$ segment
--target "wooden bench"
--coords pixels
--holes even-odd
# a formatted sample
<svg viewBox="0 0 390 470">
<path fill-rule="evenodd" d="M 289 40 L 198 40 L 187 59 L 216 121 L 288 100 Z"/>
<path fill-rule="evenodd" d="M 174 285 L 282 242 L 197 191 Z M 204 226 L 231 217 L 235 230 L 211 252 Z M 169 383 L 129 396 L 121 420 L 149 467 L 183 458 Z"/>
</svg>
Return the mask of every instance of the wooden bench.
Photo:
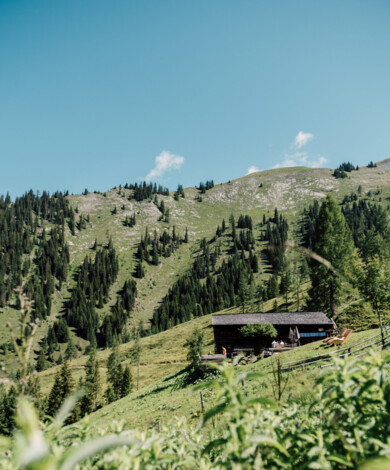
<svg viewBox="0 0 390 470">
<path fill-rule="evenodd" d="M 338 345 L 345 344 L 353 332 L 353 330 L 349 329 L 347 329 L 343 336 L 331 339 L 328 343 L 329 345 L 334 346 Z"/>
<path fill-rule="evenodd" d="M 323 341 L 324 343 L 328 343 L 332 340 L 337 338 L 342 337 L 345 335 L 348 330 L 349 329 L 345 328 L 340 332 L 339 336 L 335 336 L 331 337 L 333 336 L 324 339 Z"/>
</svg>

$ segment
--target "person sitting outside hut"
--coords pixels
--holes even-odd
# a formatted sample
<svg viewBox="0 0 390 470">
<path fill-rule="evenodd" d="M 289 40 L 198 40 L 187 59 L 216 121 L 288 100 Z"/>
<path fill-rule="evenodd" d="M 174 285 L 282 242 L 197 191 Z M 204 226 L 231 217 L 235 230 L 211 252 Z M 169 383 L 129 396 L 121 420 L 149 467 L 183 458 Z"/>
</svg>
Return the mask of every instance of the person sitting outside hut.
<svg viewBox="0 0 390 470">
<path fill-rule="evenodd" d="M 271 344 L 272 346 L 272 348 L 276 348 L 280 345 L 279 344 L 276 340 L 273 340 Z"/>
<path fill-rule="evenodd" d="M 222 354 L 226 356 L 227 352 L 225 347 L 222 347 Z"/>
<path fill-rule="evenodd" d="M 285 344 L 282 339 L 279 344 L 281 348 L 283 348 Z"/>
</svg>

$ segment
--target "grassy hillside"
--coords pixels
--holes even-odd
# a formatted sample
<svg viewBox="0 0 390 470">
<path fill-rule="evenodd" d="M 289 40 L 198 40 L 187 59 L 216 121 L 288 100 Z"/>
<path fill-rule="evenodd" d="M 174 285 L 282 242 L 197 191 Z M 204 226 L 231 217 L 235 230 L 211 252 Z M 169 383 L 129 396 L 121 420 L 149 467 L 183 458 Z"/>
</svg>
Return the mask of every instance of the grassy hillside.
<svg viewBox="0 0 390 470">
<path fill-rule="evenodd" d="M 218 185 L 202 194 L 202 203 L 195 199 L 198 194 L 197 188 L 185 188 L 185 197 L 176 201 L 172 196 L 158 196 L 158 201 L 163 200 L 170 213 L 169 224 L 160 220 L 161 213 L 155 203 L 149 200 L 141 201 L 129 200 L 130 190 L 118 187 L 101 194 L 69 195 L 70 204 L 79 211 L 77 215 L 90 218 L 85 228 L 72 235 L 66 226 L 65 233 L 70 251 L 70 271 L 62 289 L 54 294 L 51 317 L 40 323 L 36 338 L 36 342 L 46 335 L 48 327 L 63 311 L 64 303 L 70 296 L 70 290 L 74 284 L 74 275 L 86 255 L 93 253 L 91 249 L 95 241 L 102 245 L 112 238 L 119 257 L 119 276 L 111 289 L 109 301 L 99 312 L 102 317 L 116 301 L 116 295 L 126 279 L 132 278 L 136 264 L 135 253 L 139 242 L 147 227 L 151 234 L 155 230 L 159 233 L 174 226 L 181 237 L 188 227 L 189 243 L 184 243 L 168 258 L 161 257 L 158 266 L 147 265 L 145 278 L 137 280 L 138 295 L 135 309 L 131 315 L 128 326 L 129 331 L 142 320 L 147 324 L 155 309 L 178 277 L 187 271 L 199 250 L 201 238 L 211 239 L 223 218 L 228 223 L 229 215 L 249 214 L 255 223 L 255 235 L 259 233 L 256 225 L 264 215 L 271 216 L 276 207 L 289 219 L 291 237 L 293 236 L 303 209 L 317 199 L 321 199 L 330 191 L 340 203 L 346 194 L 357 192 L 360 185 L 363 196 L 387 207 L 390 203 L 390 160 L 385 160 L 373 168 L 364 167 L 350 173 L 346 179 L 337 179 L 332 176 L 332 170 L 327 169 L 291 168 L 272 170 L 256 173 Z M 0 308 L 0 343 L 9 341 L 9 334 L 5 324 L 9 321 L 15 325 L 19 314 L 11 308 Z M 136 225 L 131 228 L 123 225 L 125 217 L 136 213 Z M 15 363 L 11 352 L 3 359 L 8 369 L 14 369 Z M 256 278 L 267 277 L 268 266 L 263 262 Z M 288 308 L 293 311 L 296 307 L 294 299 L 290 296 Z M 270 302 L 263 307 L 266 311 L 274 308 L 274 303 Z M 248 309 L 255 312 L 259 307 L 253 303 Z M 61 345 L 55 357 L 64 351 L 65 345 Z M 83 349 L 87 343 L 76 338 Z M 257 251 L 261 250 L 261 242 L 256 241 Z M 227 255 L 222 245 L 222 258 Z M 352 303 L 356 300 L 353 295 L 349 298 Z M 281 306 L 284 299 L 278 298 L 278 302 Z"/>
<path fill-rule="evenodd" d="M 139 391 L 133 391 L 130 395 L 95 412 L 87 417 L 93 429 L 94 425 L 108 426 L 114 421 L 124 420 L 125 428 L 136 428 L 145 429 L 155 426 L 158 420 L 165 424 L 173 421 L 177 416 L 185 416 L 189 422 L 197 422 L 202 414 L 199 393 L 193 391 L 193 386 L 189 385 L 183 388 L 177 385 L 184 374 L 183 366 L 185 362 L 175 364 L 170 374 L 163 378 L 157 374 L 156 363 L 145 364 L 147 358 L 153 360 L 149 351 L 145 351 L 143 362 L 144 374 L 152 373 L 155 382 Z M 245 396 L 254 398 L 259 396 L 274 399 L 273 392 L 274 381 L 272 369 L 276 357 L 265 358 L 246 365 L 239 366 L 242 370 L 256 372 L 259 376 L 248 379 L 245 384 Z M 316 378 L 322 373 L 322 369 L 315 367 L 297 370 L 289 374 L 289 380 L 282 400 L 291 403 L 306 403 L 311 400 L 315 391 L 313 387 Z M 334 350 L 324 347 L 322 342 L 318 341 L 284 353 L 279 356 L 283 363 Z M 176 338 L 186 336 L 195 323 L 205 331 L 207 339 L 210 339 L 210 316 L 176 327 Z M 171 351 L 161 349 L 161 359 L 166 357 L 170 360 L 178 358 L 184 359 L 184 351 L 182 347 L 174 343 Z M 347 345 L 351 346 L 378 333 L 378 330 L 368 330 L 352 335 Z M 204 397 L 206 410 L 213 406 L 215 394 L 212 390 L 205 390 Z M 154 336 L 162 339 L 172 332 L 164 332 Z M 172 349 L 175 355 L 172 358 Z M 143 384 L 147 383 L 146 379 Z"/>
<path fill-rule="evenodd" d="M 326 169 L 291 168 L 272 170 L 252 174 L 227 183 L 219 184 L 202 195 L 202 203 L 194 199 L 198 192 L 195 188 L 185 188 L 185 197 L 176 202 L 172 196 L 158 196 L 158 200 L 164 200 L 165 206 L 170 209 L 170 224 L 158 220 L 161 214 L 155 204 L 150 201 L 135 202 L 126 200 L 130 190 L 120 189 L 122 196 L 118 195 L 118 189 L 113 189 L 103 194 L 94 194 L 70 196 L 71 203 L 79 209 L 79 214 L 90 215 L 90 223 L 86 230 L 82 230 L 73 237 L 68 233 L 71 256 L 71 264 L 76 267 L 82 260 L 96 238 L 99 243 L 105 243 L 110 236 L 120 254 L 120 273 L 116 284 L 113 289 L 119 288 L 126 278 L 132 275 L 135 267 L 134 251 L 147 226 L 151 234 L 155 230 L 160 232 L 170 226 L 175 226 L 178 232 L 183 235 L 187 226 L 189 233 L 189 245 L 184 244 L 169 258 L 160 260 L 159 266 L 147 266 L 145 278 L 137 281 L 138 299 L 136 317 L 148 320 L 152 315 L 154 309 L 178 276 L 189 268 L 189 263 L 197 249 L 202 238 L 208 239 L 214 236 L 217 226 L 224 218 L 227 223 L 230 215 L 249 214 L 257 224 L 264 214 L 271 216 L 275 207 L 286 215 L 291 222 L 293 228 L 304 207 L 308 207 L 314 200 L 323 198 L 330 191 L 340 202 L 346 194 L 357 191 L 360 185 L 363 192 L 382 190 L 381 194 L 371 198 L 386 205 L 390 204 L 390 160 L 386 160 L 374 168 L 365 168 L 349 173 L 347 179 L 337 179 L 332 176 L 332 170 Z M 122 223 L 125 217 L 136 212 L 137 222 L 133 228 L 124 227 Z M 118 214 L 111 214 L 116 205 Z M 125 210 L 120 209 L 125 204 Z"/>
<path fill-rule="evenodd" d="M 166 376 L 181 370 L 189 364 L 186 358 L 187 353 L 184 344 L 190 336 L 195 326 L 202 330 L 205 334 L 206 342 L 205 353 L 210 350 L 214 351 L 214 341 L 211 324 L 211 315 L 206 316 L 183 324 L 161 333 L 141 339 L 142 355 L 141 353 L 139 384 L 140 389 L 147 387 Z M 123 364 L 130 364 L 134 382 L 136 382 L 137 370 L 131 359 L 131 353 L 134 342 L 131 342 L 120 345 L 119 349 L 124 359 Z M 48 393 L 54 381 L 55 375 L 59 366 L 57 366 L 40 373 L 41 384 L 43 393 Z M 77 384 L 79 377 L 84 376 L 84 367 L 88 357 L 82 356 L 77 359 L 71 361 L 70 365 L 73 377 Z M 98 350 L 98 358 L 103 390 L 106 388 L 106 362 L 110 353 L 110 349 Z"/>
</svg>

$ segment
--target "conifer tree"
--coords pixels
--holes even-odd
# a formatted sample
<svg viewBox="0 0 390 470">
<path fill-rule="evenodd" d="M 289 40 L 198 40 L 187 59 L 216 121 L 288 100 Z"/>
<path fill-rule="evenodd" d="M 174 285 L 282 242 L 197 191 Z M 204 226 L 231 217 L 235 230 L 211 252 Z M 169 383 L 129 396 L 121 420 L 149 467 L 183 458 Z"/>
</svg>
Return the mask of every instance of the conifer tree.
<svg viewBox="0 0 390 470">
<path fill-rule="evenodd" d="M 293 263 L 292 270 L 292 289 L 296 299 L 297 306 L 295 311 L 299 312 L 300 310 L 301 291 L 301 287 L 305 277 L 304 270 L 307 269 L 307 264 L 306 259 L 303 259 L 303 263 L 301 265 L 296 259 Z"/>
<path fill-rule="evenodd" d="M 340 303 L 341 285 L 341 278 L 347 274 L 348 270 L 352 265 L 354 254 L 354 248 L 351 233 L 343 216 L 336 202 L 332 196 L 328 194 L 321 206 L 315 226 L 315 230 L 313 236 L 312 249 L 316 256 L 321 257 L 310 261 L 310 276 L 312 284 L 309 294 L 308 308 L 314 311 L 322 311 L 330 315 L 334 314 L 334 309 Z"/>
<path fill-rule="evenodd" d="M 4 386 L 0 383 L 0 434 L 8 435 L 8 436 L 12 435 L 15 425 L 15 415 L 17 398 L 17 394 L 15 388 L 11 387 L 7 393 Z"/>
<path fill-rule="evenodd" d="M 290 290 L 292 283 L 291 269 L 287 261 L 283 263 L 281 274 L 280 291 L 280 293 L 285 295 L 285 308 L 287 312 L 288 310 L 288 294 Z"/>
<path fill-rule="evenodd" d="M 135 277 L 136 277 L 140 279 L 144 277 L 145 275 L 145 270 L 143 266 L 142 261 L 139 261 L 136 266 L 135 273 Z"/>
<path fill-rule="evenodd" d="M 273 274 L 269 280 L 268 283 L 268 298 L 271 299 L 275 297 L 279 294 L 279 288 L 278 279 L 276 274 Z"/>
<path fill-rule="evenodd" d="M 250 288 L 249 290 L 247 275 L 246 277 L 243 273 L 240 277 L 239 281 L 239 285 L 238 296 L 239 304 L 242 310 L 242 313 L 245 313 L 246 308 L 251 296 L 250 293 Z"/>
<path fill-rule="evenodd" d="M 134 345 L 132 351 L 132 359 L 137 366 L 137 392 L 139 388 L 139 368 L 141 353 L 140 332 L 138 329 L 135 334 Z"/>
<path fill-rule="evenodd" d="M 45 354 L 45 353 L 42 347 L 39 352 L 39 353 L 36 366 L 36 370 L 39 372 L 47 369 L 48 365 Z"/>
<path fill-rule="evenodd" d="M 46 414 L 53 417 L 60 407 L 62 403 L 71 393 L 73 389 L 74 384 L 69 367 L 68 361 L 65 361 L 62 366 L 58 371 L 56 375 L 54 384 L 53 385 L 48 398 L 46 410 Z"/>
<path fill-rule="evenodd" d="M 65 350 L 64 356 L 65 360 L 69 360 L 73 359 L 77 357 L 77 349 L 73 341 L 72 337 L 70 337 L 67 346 Z"/>
<path fill-rule="evenodd" d="M 113 394 L 117 400 L 120 396 L 120 392 L 122 383 L 123 372 L 121 364 L 122 358 L 119 349 L 118 341 L 116 340 L 112 348 L 112 351 L 107 361 L 107 376 L 108 382 L 112 388 Z"/>
<path fill-rule="evenodd" d="M 100 378 L 98 362 L 96 358 L 96 352 L 95 348 L 91 348 L 88 360 L 85 367 L 85 379 L 82 384 L 84 388 L 84 395 L 81 401 L 81 414 L 84 415 L 90 413 L 96 409 L 98 404 L 98 397 L 100 389 Z"/>
<path fill-rule="evenodd" d="M 64 343 L 68 341 L 69 339 L 69 333 L 68 329 L 67 324 L 64 318 L 62 318 L 57 322 L 53 324 L 56 335 L 57 338 L 59 342 Z"/>
<path fill-rule="evenodd" d="M 123 372 L 121 385 L 120 390 L 120 398 L 122 398 L 126 396 L 131 392 L 133 385 L 131 372 L 129 366 L 126 366 Z"/>
<path fill-rule="evenodd" d="M 257 302 L 258 302 L 259 310 L 261 312 L 263 312 L 264 308 L 264 288 L 262 285 L 258 285 L 255 290 L 255 294 Z"/>
<path fill-rule="evenodd" d="M 369 301 L 376 312 L 378 316 L 378 321 L 381 329 L 382 341 L 384 347 L 384 335 L 382 319 L 382 315 L 390 306 L 390 262 L 387 260 L 381 260 L 379 256 L 375 256 L 360 267 L 357 271 L 357 276 L 356 283 L 360 291 L 367 301 Z"/>
</svg>

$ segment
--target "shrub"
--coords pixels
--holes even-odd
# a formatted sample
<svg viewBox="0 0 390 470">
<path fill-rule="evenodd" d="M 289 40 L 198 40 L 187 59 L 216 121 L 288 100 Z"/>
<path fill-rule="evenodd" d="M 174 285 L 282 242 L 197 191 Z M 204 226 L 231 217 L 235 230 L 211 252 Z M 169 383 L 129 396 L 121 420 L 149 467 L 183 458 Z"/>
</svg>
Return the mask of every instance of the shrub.
<svg viewBox="0 0 390 470">
<path fill-rule="evenodd" d="M 244 337 L 257 338 L 275 338 L 277 335 L 277 331 L 272 324 L 254 324 L 250 325 L 246 325 L 240 328 L 240 332 Z"/>
</svg>

